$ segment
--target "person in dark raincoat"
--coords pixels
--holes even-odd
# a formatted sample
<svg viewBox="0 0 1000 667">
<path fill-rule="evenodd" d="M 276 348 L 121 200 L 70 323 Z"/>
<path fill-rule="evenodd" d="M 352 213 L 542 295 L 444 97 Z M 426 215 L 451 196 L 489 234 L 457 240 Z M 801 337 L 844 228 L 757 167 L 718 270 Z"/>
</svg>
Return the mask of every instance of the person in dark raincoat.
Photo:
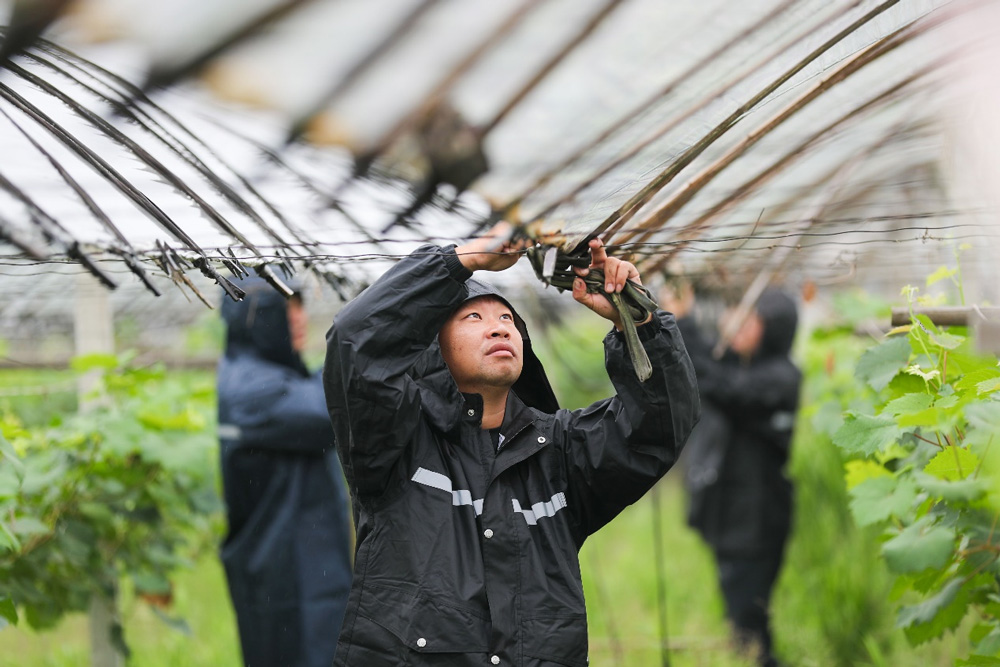
<svg viewBox="0 0 1000 667">
<path fill-rule="evenodd" d="M 652 377 L 643 383 L 637 379 L 618 329 L 605 338 L 607 368 L 618 395 L 578 411 L 560 410 L 520 317 L 496 291 L 471 277 L 474 270 L 505 270 L 517 261 L 517 244 L 497 253 L 489 235 L 457 248 L 425 245 L 397 264 L 338 314 L 330 331 L 324 381 L 342 462 L 351 488 L 357 525 L 356 572 L 335 663 L 339 666 L 449 665 L 586 666 L 588 659 L 586 611 L 577 553 L 586 538 L 639 498 L 671 467 L 698 415 L 698 401 L 693 371 L 671 315 L 659 310 L 637 328 L 653 366 Z M 639 276 L 633 265 L 607 256 L 598 240 L 591 242 L 592 268 L 602 268 L 615 291 Z M 587 294 L 579 279 L 573 297 L 617 324 L 617 314 L 603 295 Z"/>
<path fill-rule="evenodd" d="M 789 357 L 797 325 L 796 303 L 780 290 L 768 289 L 760 296 L 755 310 L 735 335 L 727 352 L 718 360 L 713 357 L 712 344 L 687 313 L 693 294 L 687 300 L 688 305 L 671 304 L 678 316 L 678 324 L 695 367 L 704 412 L 686 451 L 685 479 L 689 497 L 688 523 L 703 536 L 716 557 L 721 588 L 737 642 L 744 650 L 756 651 L 761 665 L 776 665 L 769 625 L 770 596 L 779 573 L 791 525 L 794 490 L 784 471 L 789 455 L 802 375 Z"/>
<path fill-rule="evenodd" d="M 218 402 L 222 476 L 229 528 L 221 553 L 238 624 L 244 664 L 250 667 L 330 667 L 351 582 L 351 529 L 345 484 L 334 446 L 334 435 L 325 406 L 320 374 L 310 374 L 299 355 L 305 341 L 305 317 L 300 294 L 287 301 L 263 280 L 253 278 L 238 283 L 248 293 L 240 303 L 225 298 L 221 310 L 227 329 L 225 355 L 218 366 Z"/>
</svg>

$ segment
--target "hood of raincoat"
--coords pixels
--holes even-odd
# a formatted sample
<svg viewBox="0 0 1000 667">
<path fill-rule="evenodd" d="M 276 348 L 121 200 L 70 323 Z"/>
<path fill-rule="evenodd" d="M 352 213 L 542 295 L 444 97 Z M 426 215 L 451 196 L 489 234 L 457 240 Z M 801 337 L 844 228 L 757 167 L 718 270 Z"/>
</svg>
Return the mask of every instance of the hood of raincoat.
<svg viewBox="0 0 1000 667">
<path fill-rule="evenodd" d="M 306 376 L 308 372 L 299 354 L 293 349 L 287 311 L 288 301 L 263 279 L 255 277 L 233 281 L 247 293 L 242 301 L 237 302 L 224 295 L 222 303 L 221 314 L 227 328 L 225 353 L 227 357 L 233 357 L 249 349 L 264 359 L 293 369 Z M 300 299 L 302 294 L 294 280 L 289 285 Z"/>
<path fill-rule="evenodd" d="M 512 387 L 518 398 L 526 405 L 549 414 L 557 412 L 559 404 L 542 365 L 533 350 L 525 322 L 509 302 L 495 287 L 475 279 L 468 279 L 465 284 L 468 294 L 464 303 L 480 297 L 489 296 L 499 299 L 510 309 L 517 329 L 521 335 L 523 343 L 523 362 L 521 374 Z"/>
<path fill-rule="evenodd" d="M 763 333 L 758 357 L 786 356 L 790 353 L 796 332 L 797 322 L 797 308 L 793 299 L 786 293 L 778 289 L 769 289 L 764 291 L 757 303 L 756 310 L 763 323 Z"/>
</svg>

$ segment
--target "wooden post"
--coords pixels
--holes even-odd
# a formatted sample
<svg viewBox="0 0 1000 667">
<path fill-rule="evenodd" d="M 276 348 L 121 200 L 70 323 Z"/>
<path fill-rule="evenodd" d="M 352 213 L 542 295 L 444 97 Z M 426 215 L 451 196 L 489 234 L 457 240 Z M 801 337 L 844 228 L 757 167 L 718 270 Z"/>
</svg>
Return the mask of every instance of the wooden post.
<svg viewBox="0 0 1000 667">
<path fill-rule="evenodd" d="M 75 288 L 74 328 L 75 350 L 77 355 L 114 352 L 113 318 L 108 291 L 89 274 L 81 274 L 77 278 Z M 117 609 L 116 582 L 108 582 L 110 586 L 110 596 L 97 592 L 91 599 L 89 614 L 89 628 L 92 667 L 121 667 L 122 660 L 112 641 L 112 633 L 117 623 Z M 100 371 L 91 371 L 80 378 L 78 389 L 79 409 L 83 411 L 93 409 L 101 399 L 92 395 L 98 384 Z"/>
</svg>

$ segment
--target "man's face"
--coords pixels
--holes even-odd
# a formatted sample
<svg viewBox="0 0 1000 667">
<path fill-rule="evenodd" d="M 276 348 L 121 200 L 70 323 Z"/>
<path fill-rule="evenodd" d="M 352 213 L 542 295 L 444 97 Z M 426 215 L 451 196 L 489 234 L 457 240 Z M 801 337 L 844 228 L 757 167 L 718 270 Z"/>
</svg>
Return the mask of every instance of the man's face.
<svg viewBox="0 0 1000 667">
<path fill-rule="evenodd" d="M 468 393 L 482 393 L 480 388 L 491 387 L 510 388 L 521 374 L 523 360 L 523 342 L 520 334 L 516 328 L 511 310 L 500 300 L 485 295 L 465 303 L 456 311 L 441 329 L 439 339 L 443 357 L 461 391 Z"/>
</svg>

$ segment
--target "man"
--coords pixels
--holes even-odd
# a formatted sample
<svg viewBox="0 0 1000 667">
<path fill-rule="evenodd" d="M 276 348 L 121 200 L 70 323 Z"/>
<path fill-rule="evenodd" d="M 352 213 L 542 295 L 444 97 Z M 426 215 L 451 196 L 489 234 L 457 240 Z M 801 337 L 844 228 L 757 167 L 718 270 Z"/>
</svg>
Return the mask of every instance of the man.
<svg viewBox="0 0 1000 667">
<path fill-rule="evenodd" d="M 689 495 L 689 524 L 700 532 L 715 554 L 727 614 L 740 649 L 757 654 L 759 665 L 776 666 L 768 617 L 771 593 L 778 576 L 791 524 L 793 487 L 783 472 L 789 455 L 802 375 L 789 358 L 797 322 L 796 304 L 785 294 L 772 288 L 762 294 L 755 309 L 735 333 L 726 354 L 717 361 L 712 354 L 712 345 L 687 314 L 693 304 L 694 294 L 688 289 L 677 302 L 670 302 L 696 369 L 703 406 L 703 418 L 690 438 L 685 479 Z"/>
<path fill-rule="evenodd" d="M 219 436 L 221 441 L 222 473 L 229 528 L 221 553 L 236 614 L 244 662 L 248 667 L 330 667 L 350 585 L 351 571 L 350 519 L 343 477 L 336 453 L 319 374 L 310 375 L 299 355 L 306 343 L 306 319 L 300 294 L 287 301 L 260 278 L 240 282 L 247 295 L 241 303 L 225 299 L 221 311 L 227 326 L 226 350 L 218 369 Z"/>
<path fill-rule="evenodd" d="M 575 412 L 560 410 L 519 316 L 497 292 L 470 278 L 474 271 L 501 271 L 517 262 L 520 244 L 493 250 L 504 227 L 458 248 L 422 247 L 403 260 L 340 312 L 330 331 L 324 381 L 341 457 L 351 489 L 358 529 L 355 576 L 335 663 L 340 666 L 451 665 L 586 665 L 588 628 L 577 553 L 586 538 L 646 492 L 670 468 L 697 417 L 698 402 L 692 369 L 671 315 L 658 311 L 637 328 L 655 370 L 646 383 L 637 381 L 620 332 L 610 332 L 605 341 L 608 371 L 619 395 Z M 599 240 L 591 243 L 591 269 L 603 269 L 610 289 L 621 292 L 627 279 L 640 280 L 634 265 L 607 256 Z M 617 312 L 603 295 L 588 294 L 581 279 L 574 281 L 573 297 L 620 327 Z"/>
</svg>

